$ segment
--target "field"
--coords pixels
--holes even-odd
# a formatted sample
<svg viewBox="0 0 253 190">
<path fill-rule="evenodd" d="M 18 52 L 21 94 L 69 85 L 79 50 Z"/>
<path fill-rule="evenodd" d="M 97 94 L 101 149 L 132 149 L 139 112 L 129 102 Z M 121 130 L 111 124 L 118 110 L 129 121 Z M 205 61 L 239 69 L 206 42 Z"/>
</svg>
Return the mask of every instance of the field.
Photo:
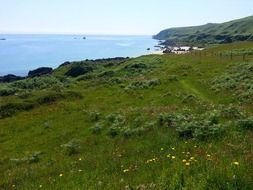
<svg viewBox="0 0 253 190">
<path fill-rule="evenodd" d="M 253 42 L 220 45 L 203 51 L 182 55 L 149 55 L 136 58 L 89 61 L 76 62 L 64 65 L 55 70 L 52 75 L 8 83 L 0 83 L 0 189 L 16 189 L 21 190 L 40 189 L 53 190 L 74 189 L 78 190 L 89 189 L 135 189 L 142 190 L 146 189 L 199 190 L 246 190 L 253 189 L 253 55 Z"/>
</svg>

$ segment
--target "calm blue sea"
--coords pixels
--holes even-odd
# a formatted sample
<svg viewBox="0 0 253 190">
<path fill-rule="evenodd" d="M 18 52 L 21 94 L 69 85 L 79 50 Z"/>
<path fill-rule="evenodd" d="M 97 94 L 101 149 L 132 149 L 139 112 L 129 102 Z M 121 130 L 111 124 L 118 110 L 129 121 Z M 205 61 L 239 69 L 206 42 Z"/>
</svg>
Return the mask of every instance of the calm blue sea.
<svg viewBox="0 0 253 190">
<path fill-rule="evenodd" d="M 85 41 L 81 35 L 0 35 L 0 38 L 6 38 L 6 40 L 0 40 L 0 75 L 10 74 L 22 75 L 26 75 L 28 71 L 43 66 L 51 67 L 55 68 L 65 61 L 75 61 L 89 59 L 116 57 L 135 57 L 147 53 L 147 48 L 151 48 L 152 52 L 157 41 L 152 39 L 152 36 L 93 36 L 87 35 Z"/>
</svg>

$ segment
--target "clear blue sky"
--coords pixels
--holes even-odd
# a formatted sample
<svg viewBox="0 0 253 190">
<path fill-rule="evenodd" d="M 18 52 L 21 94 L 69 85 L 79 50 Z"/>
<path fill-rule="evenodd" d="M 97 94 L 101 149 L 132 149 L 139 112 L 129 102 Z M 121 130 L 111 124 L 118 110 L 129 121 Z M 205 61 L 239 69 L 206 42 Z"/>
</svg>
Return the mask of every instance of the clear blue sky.
<svg viewBox="0 0 253 190">
<path fill-rule="evenodd" d="M 154 34 L 163 29 L 170 27 L 194 25 L 204 24 L 210 22 L 222 22 L 246 16 L 253 15 L 253 0 L 0 0 L 0 33 L 51 33 L 94 34 Z"/>
</svg>

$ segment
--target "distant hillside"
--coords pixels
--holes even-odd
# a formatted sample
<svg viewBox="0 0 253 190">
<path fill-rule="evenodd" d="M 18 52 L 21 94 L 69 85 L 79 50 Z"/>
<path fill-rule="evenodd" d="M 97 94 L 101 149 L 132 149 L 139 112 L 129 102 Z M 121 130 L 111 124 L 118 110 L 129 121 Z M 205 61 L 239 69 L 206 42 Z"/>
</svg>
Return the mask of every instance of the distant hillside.
<svg viewBox="0 0 253 190">
<path fill-rule="evenodd" d="M 238 41 L 253 41 L 253 16 L 248 17 L 219 24 L 211 23 L 199 26 L 186 27 L 172 28 L 164 30 L 154 36 L 155 39 L 166 40 L 166 44 L 193 44 L 220 43 L 218 44 L 224 43 L 228 43 Z"/>
</svg>

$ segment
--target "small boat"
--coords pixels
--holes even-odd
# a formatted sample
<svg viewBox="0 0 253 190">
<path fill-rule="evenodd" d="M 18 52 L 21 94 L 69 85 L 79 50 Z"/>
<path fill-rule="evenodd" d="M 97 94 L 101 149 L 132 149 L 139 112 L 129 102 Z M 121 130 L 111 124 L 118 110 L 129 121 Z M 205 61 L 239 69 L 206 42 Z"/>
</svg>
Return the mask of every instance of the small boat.
<svg viewBox="0 0 253 190">
<path fill-rule="evenodd" d="M 87 37 L 83 37 L 83 40 L 87 39 L 85 38 Z"/>
<path fill-rule="evenodd" d="M 0 40 L 7 40 L 5 38 L 1 38 Z"/>
</svg>

